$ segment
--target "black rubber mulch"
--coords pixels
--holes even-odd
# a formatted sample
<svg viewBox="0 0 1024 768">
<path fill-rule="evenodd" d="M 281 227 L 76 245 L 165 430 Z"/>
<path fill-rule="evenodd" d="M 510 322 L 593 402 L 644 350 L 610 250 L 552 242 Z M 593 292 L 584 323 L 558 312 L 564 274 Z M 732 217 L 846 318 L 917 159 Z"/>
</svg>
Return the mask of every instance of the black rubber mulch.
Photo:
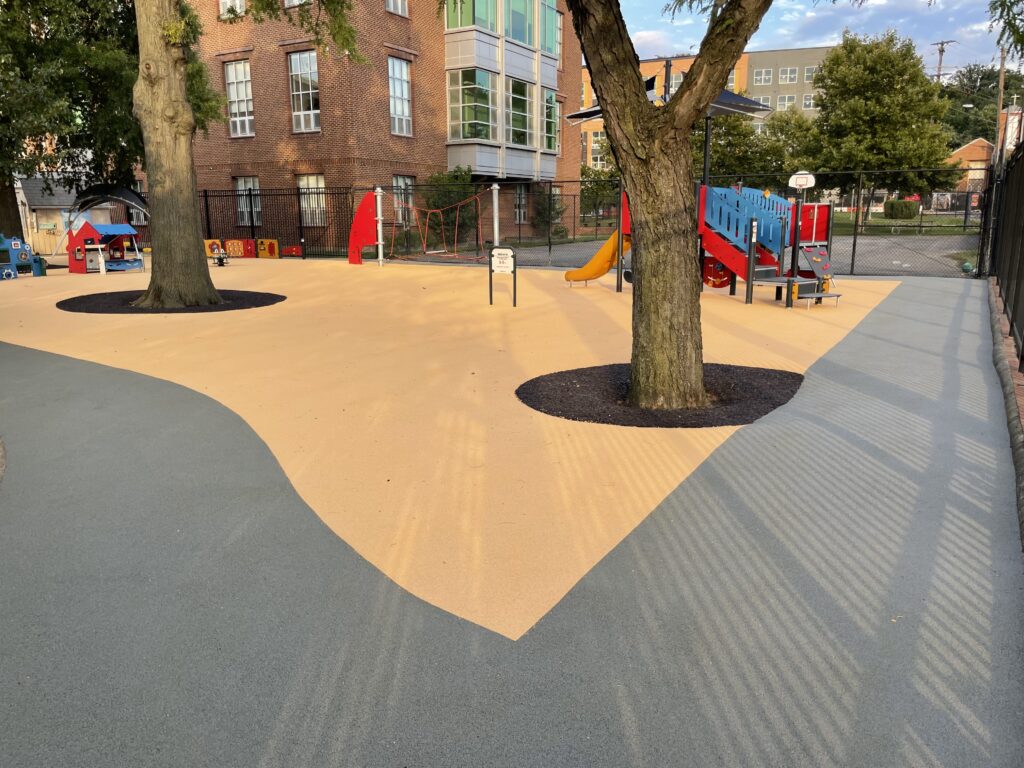
<svg viewBox="0 0 1024 768">
<path fill-rule="evenodd" d="M 615 364 L 552 373 L 527 381 L 516 390 L 516 395 L 528 406 L 544 413 L 572 420 L 632 427 L 695 428 L 749 424 L 790 401 L 805 378 L 800 374 L 781 370 L 717 364 L 704 364 L 705 386 L 714 398 L 714 404 L 707 408 L 664 411 L 641 410 L 626 404 L 630 373 L 630 364 Z"/>
<path fill-rule="evenodd" d="M 130 303 L 141 296 L 143 291 L 134 290 L 91 294 L 79 296 L 63 300 L 56 304 L 57 308 L 69 312 L 104 314 L 150 314 L 220 312 L 264 307 L 284 301 L 286 297 L 280 294 L 234 290 L 218 290 L 223 302 L 217 305 L 177 308 L 157 309 L 133 307 Z"/>
</svg>

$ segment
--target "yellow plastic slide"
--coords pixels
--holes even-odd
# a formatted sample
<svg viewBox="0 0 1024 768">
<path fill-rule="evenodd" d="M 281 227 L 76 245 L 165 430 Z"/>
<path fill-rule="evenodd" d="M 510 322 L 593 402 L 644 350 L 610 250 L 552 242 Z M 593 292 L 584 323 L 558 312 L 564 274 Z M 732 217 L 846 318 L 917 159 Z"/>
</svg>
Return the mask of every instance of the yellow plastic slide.
<svg viewBox="0 0 1024 768">
<path fill-rule="evenodd" d="M 581 268 L 568 271 L 563 275 L 566 281 L 573 282 L 594 280 L 604 275 L 615 266 L 618 259 L 618 231 L 615 231 L 588 262 Z M 631 246 L 631 237 L 627 233 L 623 238 L 623 248 L 624 252 L 629 250 Z"/>
</svg>

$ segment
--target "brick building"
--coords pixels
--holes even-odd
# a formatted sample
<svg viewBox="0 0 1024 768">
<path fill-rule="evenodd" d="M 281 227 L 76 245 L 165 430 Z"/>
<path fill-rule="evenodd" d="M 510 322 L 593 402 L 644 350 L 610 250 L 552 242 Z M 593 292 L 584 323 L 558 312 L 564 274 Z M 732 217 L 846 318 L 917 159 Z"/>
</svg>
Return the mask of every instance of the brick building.
<svg viewBox="0 0 1024 768">
<path fill-rule="evenodd" d="M 244 15 L 246 0 L 203 0 L 194 4 L 205 27 L 198 52 L 208 66 L 213 85 L 227 95 L 229 120 L 196 137 L 195 160 L 199 189 L 224 190 L 361 187 L 417 184 L 438 171 L 469 165 L 480 179 L 498 178 L 526 182 L 579 177 L 579 132 L 561 118 L 579 90 L 580 47 L 563 0 L 463 0 L 440 15 L 433 0 L 369 0 L 353 3 L 352 16 L 361 63 L 331 45 L 317 49 L 304 31 L 283 21 L 253 24 L 249 18 L 230 19 L 231 8 Z"/>
</svg>

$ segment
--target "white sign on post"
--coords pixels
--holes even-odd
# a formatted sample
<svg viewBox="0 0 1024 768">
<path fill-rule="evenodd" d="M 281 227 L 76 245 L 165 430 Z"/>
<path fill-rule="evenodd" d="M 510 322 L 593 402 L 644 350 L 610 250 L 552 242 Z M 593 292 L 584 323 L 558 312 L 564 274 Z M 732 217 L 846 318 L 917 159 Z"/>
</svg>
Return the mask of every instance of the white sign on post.
<svg viewBox="0 0 1024 768">
<path fill-rule="evenodd" d="M 788 183 L 789 187 L 801 190 L 811 188 L 815 186 L 815 178 L 811 173 L 804 171 L 799 171 L 791 176 Z"/>
<path fill-rule="evenodd" d="M 515 268 L 514 253 L 511 248 L 494 248 L 491 253 L 491 268 L 494 273 L 499 274 L 513 274 Z"/>
<path fill-rule="evenodd" d="M 512 276 L 513 282 L 513 289 L 512 296 L 514 308 L 517 304 L 517 280 L 516 257 L 514 249 L 507 247 L 494 246 L 490 251 L 488 272 L 489 282 L 489 303 L 493 305 L 493 275 L 498 274 L 507 274 Z"/>
</svg>

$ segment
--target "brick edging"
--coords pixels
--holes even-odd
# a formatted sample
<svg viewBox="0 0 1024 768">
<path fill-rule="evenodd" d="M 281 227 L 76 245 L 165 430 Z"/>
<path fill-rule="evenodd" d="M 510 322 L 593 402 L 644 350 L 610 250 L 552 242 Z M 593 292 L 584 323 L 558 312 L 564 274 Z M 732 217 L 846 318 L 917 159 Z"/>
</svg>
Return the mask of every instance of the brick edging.
<svg viewBox="0 0 1024 768">
<path fill-rule="evenodd" d="M 1016 502 L 1022 543 L 1024 549 L 1024 427 L 1021 422 L 1021 403 L 1024 398 L 1024 374 L 1016 370 L 1016 364 L 1011 369 L 1010 360 L 1016 363 L 1017 353 L 1013 340 L 1009 333 L 1009 325 L 1005 315 L 1001 310 L 1001 301 L 997 299 L 995 278 L 990 278 L 988 295 L 993 345 L 993 362 L 999 378 L 1004 399 L 1007 424 L 1015 473 Z"/>
</svg>

